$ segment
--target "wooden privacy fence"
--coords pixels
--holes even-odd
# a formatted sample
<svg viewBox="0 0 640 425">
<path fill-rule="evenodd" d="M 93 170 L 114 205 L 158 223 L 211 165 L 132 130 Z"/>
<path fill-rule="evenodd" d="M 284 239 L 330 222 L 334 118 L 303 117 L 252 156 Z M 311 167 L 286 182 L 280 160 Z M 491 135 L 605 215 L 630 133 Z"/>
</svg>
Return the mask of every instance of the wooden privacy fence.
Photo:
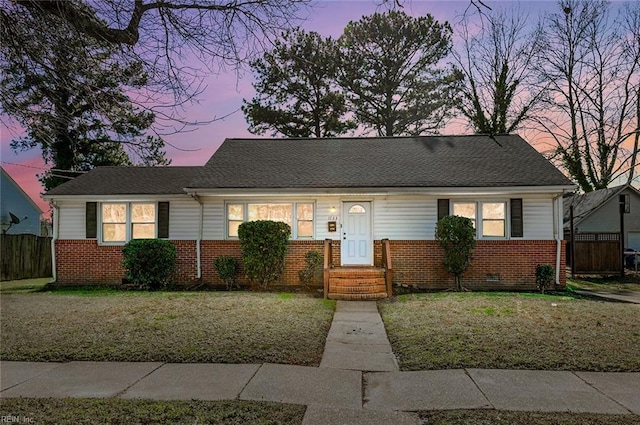
<svg viewBox="0 0 640 425">
<path fill-rule="evenodd" d="M 578 274 L 586 274 L 619 273 L 621 268 L 620 245 L 620 233 L 574 233 L 574 247 L 569 243 L 567 246 L 567 263 L 572 265 L 572 272 Z M 570 264 L 573 257 L 575 264 Z"/>
<path fill-rule="evenodd" d="M 6 234 L 0 236 L 0 281 L 10 280 L 47 277 L 52 276 L 51 241 L 51 237 L 42 237 L 29 234 L 14 235 Z"/>
</svg>

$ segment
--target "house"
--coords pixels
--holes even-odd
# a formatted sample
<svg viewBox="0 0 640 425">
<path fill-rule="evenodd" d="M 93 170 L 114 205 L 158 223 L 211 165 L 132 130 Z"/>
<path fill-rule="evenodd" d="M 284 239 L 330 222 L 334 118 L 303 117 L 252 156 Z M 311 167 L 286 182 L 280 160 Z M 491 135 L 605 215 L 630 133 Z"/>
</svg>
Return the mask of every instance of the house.
<svg viewBox="0 0 640 425">
<path fill-rule="evenodd" d="M 556 268 L 556 283 L 564 286 L 564 243 L 562 239 L 562 196 L 575 188 L 570 181 L 522 138 L 516 135 L 476 135 L 379 138 L 275 139 L 227 139 L 203 167 L 100 167 L 54 189 L 44 195 L 54 206 L 54 231 L 57 281 L 64 284 L 118 284 L 122 281 L 121 248 L 126 241 L 138 237 L 166 238 L 176 243 L 179 258 L 176 282 L 220 283 L 212 263 L 219 254 L 240 257 L 238 226 L 247 220 L 266 219 L 285 221 L 293 228 L 282 284 L 296 286 L 307 250 L 329 251 L 334 271 L 349 271 L 350 287 L 366 283 L 365 269 L 383 266 L 383 249 L 390 251 L 394 283 L 438 290 L 452 286 L 453 279 L 442 267 L 442 253 L 434 237 L 437 219 L 451 213 L 473 219 L 478 239 L 471 268 L 462 276 L 464 285 L 473 289 L 534 289 L 536 264 L 550 263 Z"/>
<path fill-rule="evenodd" d="M 621 259 L 621 249 L 635 252 L 640 251 L 640 191 L 628 184 L 598 190 L 583 194 L 565 195 L 564 206 L 564 230 L 566 239 L 570 241 L 571 237 L 571 210 L 573 210 L 573 243 L 569 242 L 567 253 L 567 263 L 572 265 L 572 273 L 596 273 L 605 274 L 622 272 L 623 257 Z M 621 220 L 620 209 L 620 200 L 622 196 L 629 212 L 623 214 L 624 224 L 624 231 L 622 232 L 623 246 L 620 246 Z M 623 260 L 627 267 L 632 267 L 637 260 L 629 256 Z"/>
<path fill-rule="evenodd" d="M 570 208 L 573 207 L 574 233 L 620 233 L 620 220 L 619 199 L 621 195 L 629 196 L 630 212 L 624 215 L 624 246 L 640 252 L 640 191 L 629 184 L 597 190 L 588 193 L 566 196 L 564 200 L 564 225 L 565 233 L 570 232 Z"/>
<path fill-rule="evenodd" d="M 40 237 L 41 231 L 41 222 L 40 218 L 43 212 L 39 207 L 25 192 L 1 166 L 0 168 L 0 221 L 2 228 L 2 233 L 13 234 L 33 234 Z"/>
</svg>

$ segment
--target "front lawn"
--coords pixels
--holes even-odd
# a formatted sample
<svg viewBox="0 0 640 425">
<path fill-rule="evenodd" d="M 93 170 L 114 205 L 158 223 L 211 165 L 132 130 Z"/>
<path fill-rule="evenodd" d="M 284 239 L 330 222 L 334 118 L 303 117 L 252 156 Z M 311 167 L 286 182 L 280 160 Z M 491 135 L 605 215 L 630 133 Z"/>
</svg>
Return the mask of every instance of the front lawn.
<svg viewBox="0 0 640 425">
<path fill-rule="evenodd" d="M 399 296 L 394 300 L 380 302 L 379 307 L 391 344 L 403 370 L 429 370 L 459 368 L 526 369 L 602 371 L 640 371 L 640 305 L 578 299 L 562 296 L 530 294 L 488 293 L 436 293 Z"/>
<path fill-rule="evenodd" d="M 305 411 L 305 406 L 250 401 L 162 401 L 109 399 L 42 399 L 15 398 L 1 400 L 0 417 L 6 418 L 8 422 L 18 422 L 10 418 L 18 418 L 20 423 L 49 424 L 66 424 L 79 423 L 89 425 L 118 424 L 122 423 L 131 424 L 224 424 L 232 425 L 255 424 L 268 425 L 301 424 Z"/>
<path fill-rule="evenodd" d="M 533 412 L 520 412 L 489 410 L 451 410 L 445 411 L 420 412 L 420 424 L 427 425 L 509 425 L 515 424 L 524 425 L 636 425 L 640 419 L 640 415 L 611 415 L 599 414 L 555 412 L 551 413 Z"/>
<path fill-rule="evenodd" d="M 78 291 L 71 290 L 51 293 L 21 294 L 3 294 L 0 299 L 1 339 L 0 356 L 1 360 L 32 361 L 138 361 L 234 363 L 277 363 L 318 366 L 321 359 L 327 334 L 332 320 L 336 303 L 303 295 L 230 292 L 155 292 Z"/>
</svg>

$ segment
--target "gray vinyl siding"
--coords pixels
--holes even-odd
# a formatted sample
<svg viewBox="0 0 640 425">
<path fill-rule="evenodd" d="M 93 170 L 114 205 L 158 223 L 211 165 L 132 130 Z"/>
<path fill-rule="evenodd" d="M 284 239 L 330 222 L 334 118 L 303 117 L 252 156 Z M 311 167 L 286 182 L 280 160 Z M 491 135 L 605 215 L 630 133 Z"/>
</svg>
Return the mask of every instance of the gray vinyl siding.
<svg viewBox="0 0 640 425">
<path fill-rule="evenodd" d="M 437 199 L 444 196 L 389 196 L 352 197 L 331 196 L 295 198 L 271 196 L 268 200 L 287 201 L 315 201 L 315 239 L 341 239 L 342 201 L 370 201 L 372 206 L 372 223 L 373 239 L 377 240 L 387 238 L 394 240 L 434 240 L 437 217 Z M 509 202 L 509 198 L 523 198 L 523 215 L 524 237 L 518 239 L 535 240 L 553 240 L 553 202 L 550 196 L 528 195 L 517 194 L 503 197 L 450 197 L 450 201 L 500 201 Z M 200 205 L 191 199 L 170 200 L 170 240 L 193 240 L 199 237 Z M 85 201 L 59 201 L 59 239 L 85 239 Z M 203 240 L 222 240 L 226 238 L 225 198 L 220 197 L 203 197 L 204 207 Z M 331 215 L 337 216 L 337 232 L 329 232 L 327 224 Z M 330 212 L 331 206 L 337 209 L 335 215 Z M 507 217 L 507 234 L 509 234 L 509 217 Z M 640 205 L 631 208 L 640 211 Z M 237 199 L 240 203 L 248 200 L 244 199 Z"/>
<path fill-rule="evenodd" d="M 181 200 L 179 201 L 170 201 L 169 212 L 169 239 L 176 240 L 194 240 L 198 238 L 199 232 L 200 208 L 199 204 L 194 200 Z"/>
<path fill-rule="evenodd" d="M 203 198 L 204 206 L 203 235 L 203 240 L 222 240 L 226 238 L 226 223 L 225 204 L 223 199 L 217 198 Z"/>
<path fill-rule="evenodd" d="M 437 218 L 437 199 L 420 197 L 382 197 L 374 200 L 373 222 L 374 232 L 374 239 L 378 240 L 386 238 L 394 240 L 425 240 L 434 239 L 435 229 Z"/>
<path fill-rule="evenodd" d="M 86 238 L 85 216 L 86 210 L 84 201 L 58 201 L 59 212 L 58 216 L 59 220 L 58 229 L 58 238 L 61 239 L 74 240 Z"/>
</svg>

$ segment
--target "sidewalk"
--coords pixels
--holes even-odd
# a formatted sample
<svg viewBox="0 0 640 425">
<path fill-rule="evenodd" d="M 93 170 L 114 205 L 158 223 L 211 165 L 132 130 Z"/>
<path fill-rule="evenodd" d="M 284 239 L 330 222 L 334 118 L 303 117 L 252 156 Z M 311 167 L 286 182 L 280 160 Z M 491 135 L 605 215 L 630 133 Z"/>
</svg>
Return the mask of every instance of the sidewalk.
<svg viewBox="0 0 640 425">
<path fill-rule="evenodd" d="M 400 372 L 398 368 L 374 302 L 339 302 L 320 367 L 313 367 L 273 364 L 169 364 L 157 362 L 76 362 L 64 363 L 0 362 L 0 397 L 109 397 L 172 400 L 259 400 L 307 405 L 307 409 L 303 424 L 418 424 L 417 410 L 490 409 L 553 412 L 582 412 L 612 414 L 640 414 L 640 373 L 615 373 L 471 369 Z"/>
<path fill-rule="evenodd" d="M 621 302 L 625 302 L 629 303 L 640 304 L 640 292 L 634 291 L 612 291 L 610 290 L 606 291 L 584 290 L 574 290 L 574 292 L 580 295 L 599 298 Z"/>
</svg>

